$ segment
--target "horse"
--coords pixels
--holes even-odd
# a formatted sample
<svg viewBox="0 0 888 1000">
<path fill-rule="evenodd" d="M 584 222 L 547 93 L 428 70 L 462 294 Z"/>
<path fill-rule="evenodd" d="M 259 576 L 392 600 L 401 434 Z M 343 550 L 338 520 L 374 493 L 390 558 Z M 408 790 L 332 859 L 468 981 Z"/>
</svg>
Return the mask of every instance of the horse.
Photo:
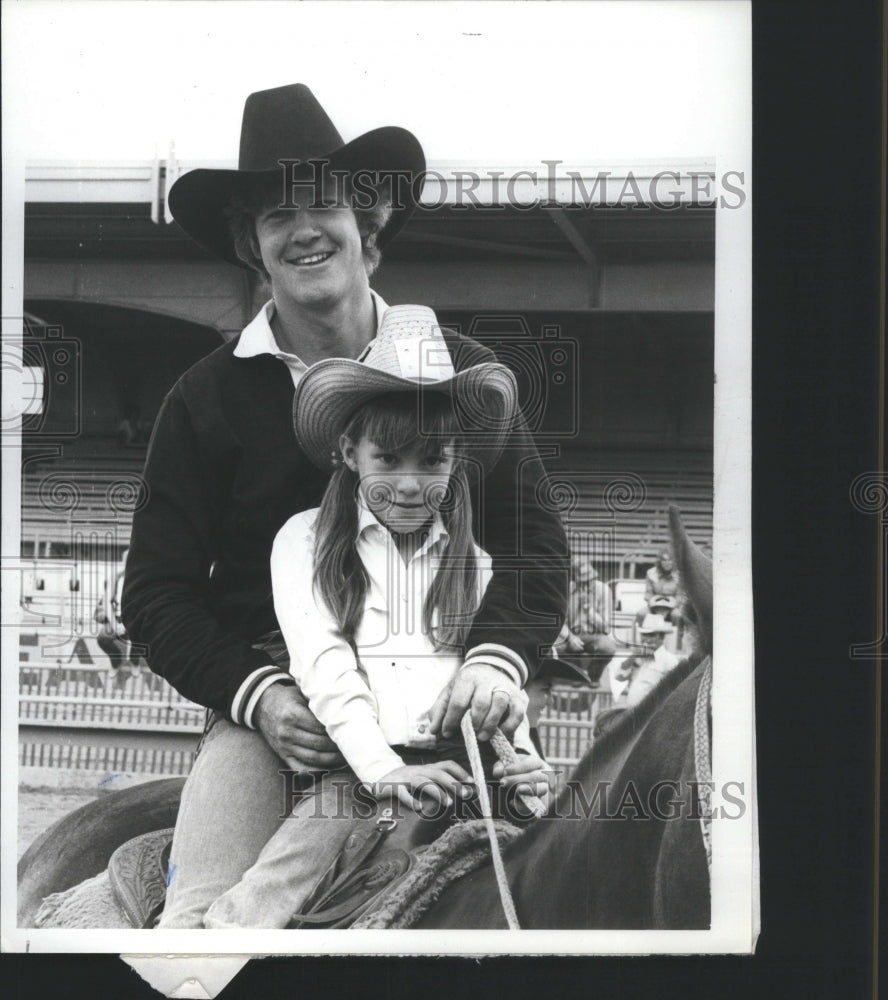
<svg viewBox="0 0 888 1000">
<path fill-rule="evenodd" d="M 698 650 L 675 667 L 639 705 L 616 712 L 559 793 L 549 811 L 503 849 L 503 865 L 522 929 L 698 929 L 710 927 L 710 886 L 707 794 L 711 719 L 708 694 L 711 677 L 712 566 L 686 534 L 673 507 L 669 513 L 675 553 L 697 625 Z M 30 847 L 19 863 L 19 926 L 31 926 L 43 897 L 71 887 L 101 873 L 114 849 L 130 837 L 173 825 L 184 779 L 166 779 L 122 791 L 87 805 L 57 822 Z M 420 928 L 497 928 L 507 926 L 491 863 L 451 883 L 413 926 Z"/>
</svg>

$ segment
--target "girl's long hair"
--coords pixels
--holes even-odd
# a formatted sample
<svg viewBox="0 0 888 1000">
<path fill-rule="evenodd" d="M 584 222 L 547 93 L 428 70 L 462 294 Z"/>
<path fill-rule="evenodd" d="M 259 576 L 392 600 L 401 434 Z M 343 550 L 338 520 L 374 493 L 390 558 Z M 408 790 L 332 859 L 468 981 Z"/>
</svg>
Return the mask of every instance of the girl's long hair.
<svg viewBox="0 0 888 1000">
<path fill-rule="evenodd" d="M 453 440 L 458 454 L 439 512 L 449 538 L 423 608 L 422 626 L 437 648 L 463 646 L 478 603 L 478 568 L 472 532 L 472 508 L 464 462 L 460 457 L 459 424 L 447 398 L 436 394 L 388 393 L 373 399 L 354 412 L 343 432 L 356 444 L 365 439 L 394 454 L 423 444 L 442 448 Z M 325 491 L 315 524 L 313 579 L 315 590 L 337 620 L 342 636 L 354 647 L 356 634 L 361 621 L 369 579 L 357 552 L 358 512 L 358 478 L 344 463 L 336 469 Z"/>
</svg>

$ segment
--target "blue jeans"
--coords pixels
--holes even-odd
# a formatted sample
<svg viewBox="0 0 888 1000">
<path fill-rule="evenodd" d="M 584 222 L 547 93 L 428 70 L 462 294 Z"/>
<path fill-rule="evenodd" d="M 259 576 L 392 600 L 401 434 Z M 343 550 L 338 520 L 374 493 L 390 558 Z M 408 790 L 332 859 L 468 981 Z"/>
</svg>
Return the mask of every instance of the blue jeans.
<svg viewBox="0 0 888 1000">
<path fill-rule="evenodd" d="M 353 771 L 348 768 L 323 775 L 311 792 L 306 793 L 263 848 L 256 862 L 236 885 L 214 902 L 204 917 L 204 926 L 213 929 L 238 928 L 285 928 L 295 912 L 299 911 L 311 892 L 339 855 L 349 836 L 367 825 L 369 793 L 360 793 L 360 783 Z M 450 758 L 470 771 L 467 753 L 462 742 L 452 742 L 426 751 L 397 746 L 397 751 L 408 764 L 436 763 Z M 497 783 L 491 781 L 488 785 L 494 815 L 505 815 L 507 797 Z M 454 816 L 470 817 L 480 815 L 476 799 L 454 807 Z M 480 745 L 486 775 L 497 758 L 488 742 Z M 448 821 L 439 811 L 434 819 L 436 835 L 443 831 L 442 820 Z M 397 803 L 397 810 L 408 811 L 406 806 Z"/>
<path fill-rule="evenodd" d="M 166 902 L 159 926 L 166 928 L 202 928 L 205 913 L 215 899 L 240 880 L 293 807 L 288 795 L 298 779 L 271 749 L 259 731 L 238 726 L 210 711 L 195 761 L 184 786 L 173 839 Z M 254 645 L 285 671 L 289 668 L 289 655 L 279 629 L 261 636 Z"/>
<path fill-rule="evenodd" d="M 291 806 L 286 800 L 287 779 L 280 772 L 287 772 L 286 765 L 271 749 L 260 732 L 235 725 L 219 717 L 207 733 L 184 787 L 175 829 L 166 902 L 159 926 L 163 928 L 202 928 L 205 913 L 216 898 L 236 883 L 255 862 L 263 848 L 279 827 Z"/>
<path fill-rule="evenodd" d="M 362 824 L 359 816 L 367 816 L 367 800 L 356 801 L 354 794 L 357 783 L 353 771 L 345 770 L 326 774 L 317 783 L 315 789 L 300 800 L 291 814 L 261 848 L 258 858 L 241 879 L 211 905 L 204 918 L 203 925 L 208 928 L 285 928 L 294 912 L 298 911 L 318 881 L 338 857 L 349 835 Z"/>
</svg>

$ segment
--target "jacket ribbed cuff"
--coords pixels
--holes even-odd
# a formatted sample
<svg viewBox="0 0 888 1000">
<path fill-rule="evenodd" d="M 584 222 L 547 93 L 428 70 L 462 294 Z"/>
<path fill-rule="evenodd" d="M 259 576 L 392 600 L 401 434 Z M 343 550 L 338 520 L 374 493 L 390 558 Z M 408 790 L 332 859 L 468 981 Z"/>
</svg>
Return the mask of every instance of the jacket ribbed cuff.
<svg viewBox="0 0 888 1000">
<path fill-rule="evenodd" d="M 503 645 L 491 643 L 485 643 L 471 649 L 466 656 L 462 669 L 482 663 L 495 667 L 510 677 L 519 688 L 523 688 L 527 682 L 529 675 L 528 669 L 522 658 L 513 650 Z"/>
<path fill-rule="evenodd" d="M 279 683 L 295 685 L 295 680 L 290 674 L 273 665 L 269 665 L 257 669 L 247 677 L 238 689 L 232 701 L 231 710 L 231 718 L 234 723 L 255 729 L 256 725 L 253 719 L 253 714 L 261 696 L 272 684 Z"/>
</svg>

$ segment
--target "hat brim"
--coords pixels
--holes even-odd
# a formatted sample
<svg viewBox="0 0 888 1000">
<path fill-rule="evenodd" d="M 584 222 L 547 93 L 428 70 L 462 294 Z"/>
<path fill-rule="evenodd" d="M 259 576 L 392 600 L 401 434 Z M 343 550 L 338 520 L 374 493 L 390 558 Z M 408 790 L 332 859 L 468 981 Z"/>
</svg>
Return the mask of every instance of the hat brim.
<svg viewBox="0 0 888 1000">
<path fill-rule="evenodd" d="M 650 634 L 670 634 L 674 632 L 675 628 L 669 624 L 667 627 L 650 629 L 639 627 L 639 634 L 649 635 Z"/>
<path fill-rule="evenodd" d="M 242 268 L 248 267 L 236 254 L 225 211 L 234 197 L 246 197 L 250 192 L 282 175 L 283 167 L 259 171 L 201 168 L 187 172 L 173 184 L 168 195 L 169 208 L 175 220 L 188 235 L 210 253 Z M 408 130 L 395 126 L 384 126 L 370 131 L 314 160 L 324 160 L 331 170 L 354 172 L 362 171 L 383 177 L 406 178 L 397 181 L 390 219 L 377 238 L 377 246 L 384 247 L 403 228 L 418 204 L 418 178 L 425 173 L 425 158 L 419 141 Z"/>
<path fill-rule="evenodd" d="M 548 676 L 554 679 L 559 679 L 577 681 L 589 686 L 591 685 L 590 677 L 583 669 L 565 659 L 550 657 L 545 657 L 540 662 L 537 677 Z"/>
<path fill-rule="evenodd" d="M 338 442 L 352 414 L 367 401 L 384 393 L 402 392 L 420 395 L 429 392 L 447 395 L 454 400 L 461 422 L 461 432 L 467 446 L 466 458 L 470 467 L 477 464 L 486 474 L 500 457 L 506 439 L 514 424 L 518 409 L 517 384 L 511 371 L 498 363 L 486 362 L 463 370 L 446 380 L 422 383 L 402 378 L 349 359 L 331 358 L 314 364 L 298 382 L 293 403 L 293 424 L 296 437 L 310 460 L 321 468 L 330 469 L 338 453 Z"/>
</svg>

